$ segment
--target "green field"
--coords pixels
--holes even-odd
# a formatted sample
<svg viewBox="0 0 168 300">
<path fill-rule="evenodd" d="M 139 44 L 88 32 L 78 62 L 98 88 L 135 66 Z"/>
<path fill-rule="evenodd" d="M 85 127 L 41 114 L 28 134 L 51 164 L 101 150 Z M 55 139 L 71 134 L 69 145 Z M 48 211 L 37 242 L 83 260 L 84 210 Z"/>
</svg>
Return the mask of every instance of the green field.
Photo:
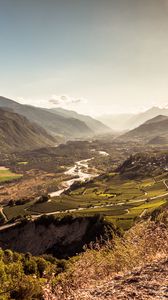
<svg viewBox="0 0 168 300">
<path fill-rule="evenodd" d="M 23 205 L 16 205 L 12 207 L 4 207 L 4 212 L 9 220 L 19 215 L 23 216 L 26 215 L 31 215 L 52 213 L 56 212 L 62 214 L 84 215 L 90 215 L 99 214 L 104 216 L 109 220 L 126 229 L 131 226 L 136 218 L 141 216 L 148 212 L 152 212 L 156 208 L 165 204 L 168 198 L 162 197 L 155 199 L 151 199 L 152 197 L 163 196 L 166 192 L 166 188 L 163 181 L 156 181 L 150 178 L 144 181 L 122 180 L 118 175 L 101 178 L 97 178 L 93 181 L 88 183 L 72 191 L 67 195 L 63 194 L 59 197 L 53 198 L 46 202 L 40 203 L 33 201 L 27 203 Z"/>
<path fill-rule="evenodd" d="M 29 163 L 25 161 L 21 161 L 23 162 L 19 162 L 16 164 L 21 165 L 27 165 Z"/>
<path fill-rule="evenodd" d="M 2 169 L 0 169 L 0 183 L 4 183 L 3 182 L 15 180 L 22 177 L 22 175 L 20 174 L 13 173 L 13 172 L 6 168 Z"/>
</svg>

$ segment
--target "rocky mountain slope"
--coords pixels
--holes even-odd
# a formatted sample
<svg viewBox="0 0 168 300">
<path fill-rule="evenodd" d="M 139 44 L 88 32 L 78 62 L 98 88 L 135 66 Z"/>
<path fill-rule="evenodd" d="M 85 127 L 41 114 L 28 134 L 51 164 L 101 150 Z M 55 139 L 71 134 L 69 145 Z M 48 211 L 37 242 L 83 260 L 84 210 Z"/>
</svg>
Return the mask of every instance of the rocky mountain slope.
<svg viewBox="0 0 168 300">
<path fill-rule="evenodd" d="M 95 240 L 101 236 L 105 238 L 105 230 L 107 223 L 102 219 L 96 216 L 94 217 L 74 217 L 68 216 L 61 219 L 57 219 L 53 216 L 44 216 L 31 222 L 25 222 L 25 224 L 17 224 L 14 226 L 7 228 L 0 227 L 0 246 L 3 250 L 8 248 L 18 252 L 25 253 L 29 252 L 33 255 L 41 255 L 45 253 L 49 253 L 56 257 L 61 258 L 67 258 L 80 252 L 83 251 L 83 246 L 88 243 Z"/>
<path fill-rule="evenodd" d="M 0 109 L 0 150 L 1 152 L 8 151 L 16 151 L 39 148 L 41 147 L 48 146 L 53 146 L 57 143 L 54 137 L 50 135 L 42 128 L 38 125 L 30 122 L 24 117 L 18 114 L 4 109 Z"/>
<path fill-rule="evenodd" d="M 128 132 L 121 136 L 121 137 L 124 141 L 126 140 L 130 141 L 129 140 L 141 141 L 145 143 L 148 143 L 154 139 L 154 138 L 159 137 L 164 138 L 164 143 L 165 143 L 167 139 L 168 142 L 168 117 L 166 116 L 160 115 L 156 117 L 147 121 L 143 124 L 136 128 Z M 162 142 L 162 139 L 160 139 L 160 142 Z M 159 138 L 158 141 L 159 143 Z"/>
</svg>

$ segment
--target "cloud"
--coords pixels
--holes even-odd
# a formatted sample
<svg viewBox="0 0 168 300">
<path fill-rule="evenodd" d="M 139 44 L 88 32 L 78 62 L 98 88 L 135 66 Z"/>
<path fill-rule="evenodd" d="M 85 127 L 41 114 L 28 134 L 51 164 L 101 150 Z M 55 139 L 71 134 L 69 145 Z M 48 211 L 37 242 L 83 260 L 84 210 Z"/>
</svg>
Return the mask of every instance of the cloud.
<svg viewBox="0 0 168 300">
<path fill-rule="evenodd" d="M 50 100 L 48 101 L 51 103 L 57 106 L 67 106 L 72 104 L 87 103 L 87 100 L 86 99 L 81 97 L 77 98 L 69 96 L 70 95 L 52 95 Z"/>
</svg>

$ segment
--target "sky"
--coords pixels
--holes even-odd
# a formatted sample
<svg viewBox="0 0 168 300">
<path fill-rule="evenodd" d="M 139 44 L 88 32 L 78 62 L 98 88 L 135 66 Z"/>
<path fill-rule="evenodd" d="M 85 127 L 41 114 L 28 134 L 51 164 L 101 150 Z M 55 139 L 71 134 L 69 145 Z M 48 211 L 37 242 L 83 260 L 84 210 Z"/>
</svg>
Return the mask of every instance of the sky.
<svg viewBox="0 0 168 300">
<path fill-rule="evenodd" d="M 47 107 L 62 107 L 93 115 L 135 112 L 143 110 L 154 105 L 163 106 L 168 104 L 168 0 L 30 0 L 0 0 L 0 95 L 10 98 L 23 103 Z"/>
</svg>

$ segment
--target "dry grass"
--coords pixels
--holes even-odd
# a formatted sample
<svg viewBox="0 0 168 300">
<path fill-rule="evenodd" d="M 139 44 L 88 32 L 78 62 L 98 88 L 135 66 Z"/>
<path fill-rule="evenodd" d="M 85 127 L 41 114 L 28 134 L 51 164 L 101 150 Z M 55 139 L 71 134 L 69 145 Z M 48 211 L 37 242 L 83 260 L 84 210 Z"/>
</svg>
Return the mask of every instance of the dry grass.
<svg viewBox="0 0 168 300">
<path fill-rule="evenodd" d="M 100 284 L 102 285 L 104 281 L 110 280 L 117 274 L 123 274 L 132 270 L 137 267 L 142 267 L 149 263 L 166 258 L 168 251 L 168 211 L 163 212 L 156 222 L 148 220 L 148 221 L 137 224 L 125 234 L 124 238 L 117 238 L 113 241 L 109 242 L 106 246 L 101 249 L 94 249 L 88 250 L 77 258 L 73 259 L 69 264 L 69 268 L 65 273 L 61 274 L 54 286 L 55 299 L 62 300 L 81 300 L 85 298 L 80 298 L 80 292 L 95 287 Z"/>
</svg>

